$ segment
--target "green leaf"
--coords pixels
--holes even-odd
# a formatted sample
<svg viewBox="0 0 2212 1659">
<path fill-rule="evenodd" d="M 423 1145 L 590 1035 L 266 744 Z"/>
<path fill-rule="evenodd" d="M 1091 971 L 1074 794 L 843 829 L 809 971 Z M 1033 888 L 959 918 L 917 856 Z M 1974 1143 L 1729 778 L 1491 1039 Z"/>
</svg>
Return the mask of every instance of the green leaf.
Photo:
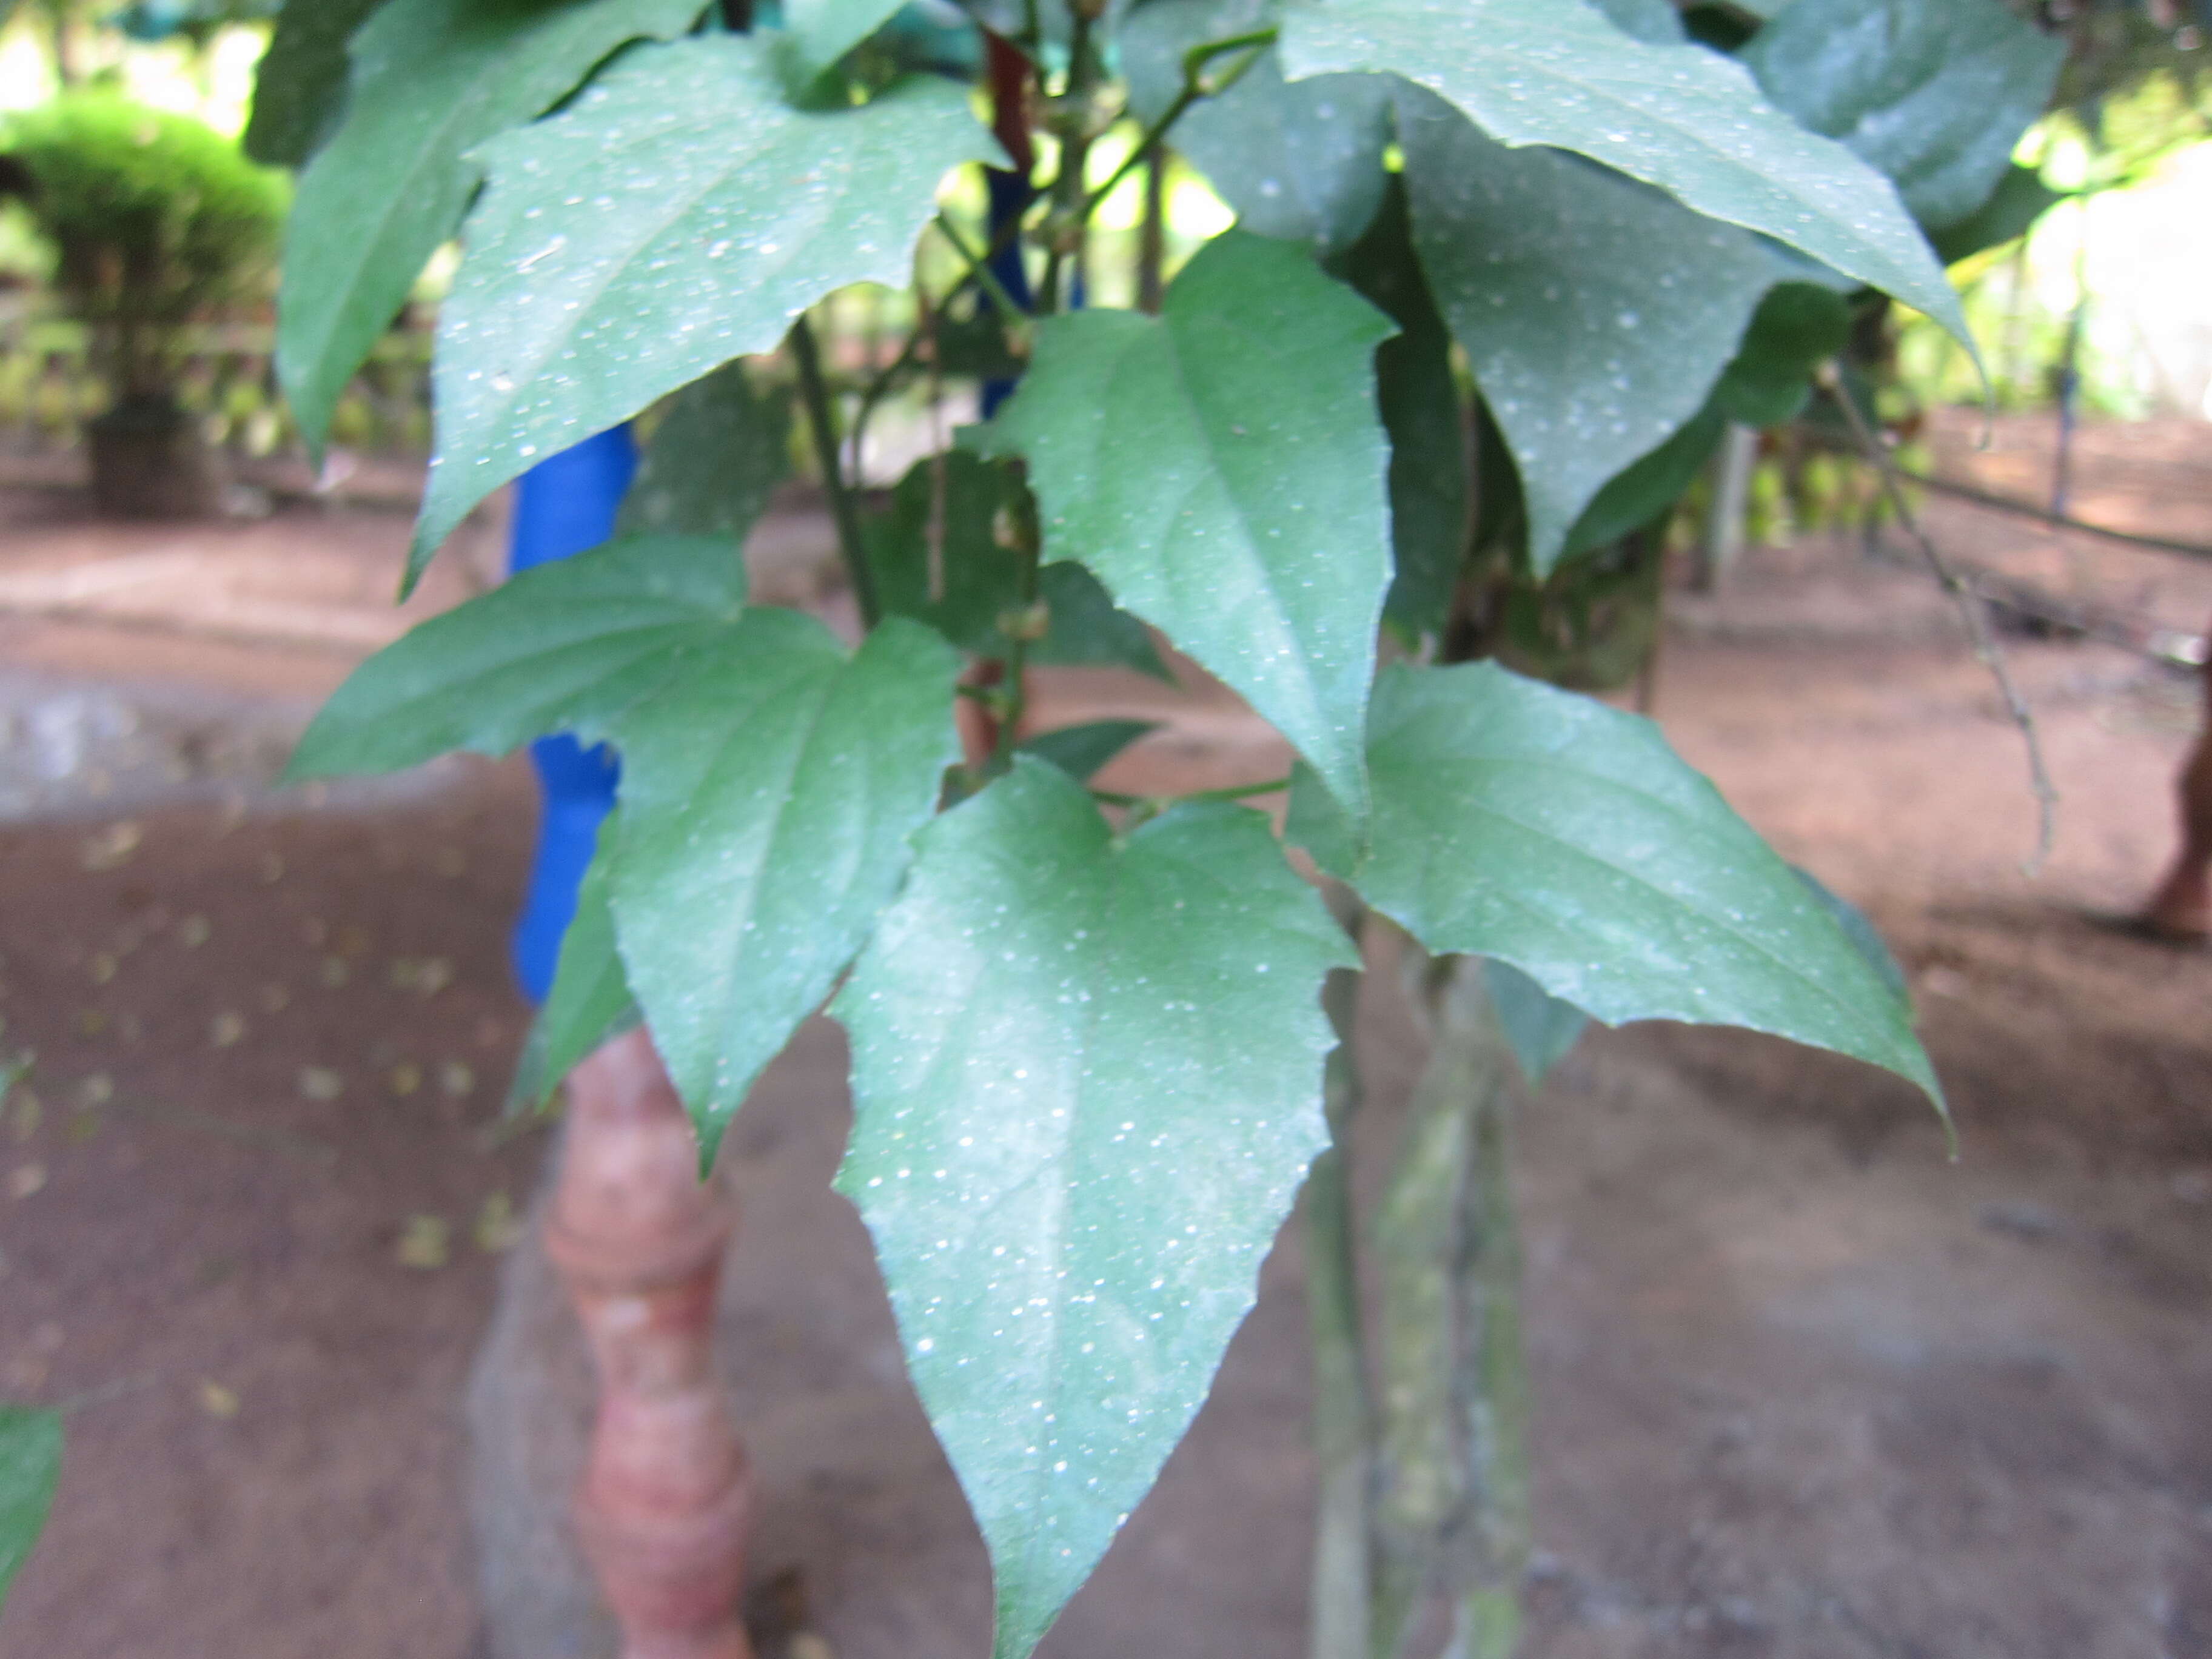
<svg viewBox="0 0 2212 1659">
<path fill-rule="evenodd" d="M 900 9 L 904 0 L 783 0 L 783 21 L 795 70 L 793 80 L 802 85 L 835 66 L 850 50 L 872 35 Z"/>
<path fill-rule="evenodd" d="M 1050 623 L 1047 635 L 1032 651 L 1030 661 L 1043 666 L 1122 666 L 1173 684 L 1174 674 L 1162 659 L 1149 632 L 1139 619 L 1118 607 L 1096 577 L 1083 566 L 1068 561 L 1047 565 L 1039 572 L 1039 598 L 1047 605 Z"/>
<path fill-rule="evenodd" d="M 1833 289 L 1806 283 L 1784 283 L 1772 289 L 1761 301 L 1739 349 L 1714 388 L 1714 404 L 1729 419 L 1756 428 L 1778 425 L 1795 418 L 1807 402 L 1813 370 L 1844 348 L 1850 331 L 1850 307 Z"/>
<path fill-rule="evenodd" d="M 1019 751 L 1048 762 L 1079 782 L 1086 783 L 1125 749 L 1161 726 L 1159 722 L 1125 720 L 1107 720 L 1073 726 L 1041 733 L 1019 745 Z"/>
<path fill-rule="evenodd" d="M 1227 1341 L 1253 1303 L 1256 1273 L 1313 1158 L 1328 1142 L 1322 1108 L 1322 1062 L 1335 1041 L 1318 1000 L 1326 972 L 1355 960 L 1316 894 L 1290 871 L 1259 814 L 1217 804 L 1180 807 L 1119 842 L 1080 787 L 1052 766 L 1024 757 L 1012 773 L 927 828 L 911 876 L 831 1010 L 852 1035 L 855 1127 L 837 1187 L 858 1205 L 873 1236 L 916 1388 L 981 1523 L 997 1578 L 996 1659 L 1024 1659 L 1134 1509 L 1204 1398 Z"/>
<path fill-rule="evenodd" d="M 831 988 L 894 895 L 911 855 L 908 837 L 936 809 L 943 770 L 959 757 L 951 709 L 955 654 L 929 629 L 896 617 L 878 627 L 850 658 L 823 623 L 794 611 L 755 609 L 650 702 L 633 707 L 614 726 L 624 766 L 609 886 L 621 955 L 666 1068 L 697 1121 L 705 1159 L 757 1077 Z"/>
<path fill-rule="evenodd" d="M 678 35 L 696 21 L 706 0 L 386 0 L 353 39 L 350 88 L 343 123 L 302 174 L 286 236 L 276 362 L 281 382 L 310 447 L 319 449 L 337 399 L 379 337 L 388 328 L 432 252 L 453 235 L 482 174 L 471 147 L 545 110 L 565 96 L 608 54 L 632 39 Z"/>
<path fill-rule="evenodd" d="M 1161 317 L 1092 311 L 1040 323 L 1030 373 L 983 440 L 996 453 L 1025 455 L 1042 514 L 1047 558 L 1081 560 L 1125 608 L 1142 617 L 1245 698 L 1307 757 L 1355 814 L 1365 808 L 1358 739 L 1373 666 L 1376 625 L 1389 578 L 1383 434 L 1373 418 L 1371 353 L 1391 328 L 1382 314 L 1320 273 L 1300 250 L 1232 230 L 1203 248 L 1171 286 Z"/>
<path fill-rule="evenodd" d="M 1680 499 L 1717 447 L 1728 422 L 1711 399 L 1668 441 L 1630 465 L 1600 489 L 1568 532 L 1563 547 L 1568 558 L 1610 545 L 1651 525 Z"/>
<path fill-rule="evenodd" d="M 2033 27 L 1996 0 L 1799 0 L 1755 36 L 1741 56 L 1768 98 L 1813 131 L 1838 140 L 1893 179 L 1906 206 L 1926 225 L 1940 228 L 1965 219 L 1985 204 L 2004 174 L 2019 139 L 2046 110 L 2067 51 L 2064 37 Z"/>
<path fill-rule="evenodd" d="M 562 112 L 483 146 L 489 181 L 465 226 L 466 254 L 441 315 L 436 370 L 437 451 L 410 557 L 410 580 L 474 504 L 543 457 L 607 428 L 732 358 L 774 349 L 798 314 L 831 291 L 861 282 L 906 285 L 914 243 L 945 172 L 964 161 L 998 158 L 997 147 L 971 114 L 965 89 L 933 79 L 909 79 L 862 107 L 817 113 L 785 102 L 773 35 L 716 34 L 625 52 Z"/>
<path fill-rule="evenodd" d="M 718 537 L 741 543 L 789 469 L 790 403 L 781 392 L 764 399 L 753 392 L 742 361 L 729 363 L 676 393 L 651 437 L 617 518 L 617 536 L 655 532 Z"/>
<path fill-rule="evenodd" d="M 1417 247 L 1443 315 L 1464 351 L 1519 471 L 1528 516 L 1528 556 L 1540 575 L 1555 563 L 1577 520 L 1607 482 L 1673 436 L 1701 407 L 1778 270 L 1771 254 L 1754 236 L 1691 212 L 1649 186 L 1549 149 L 1508 149 L 1493 143 L 1441 99 L 1409 87 L 1399 98 L 1400 129 Z"/>
<path fill-rule="evenodd" d="M 1349 246 L 1372 218 L 1384 192 L 1389 94 L 1388 85 L 1369 76 L 1324 76 L 1293 86 L 1285 82 L 1277 53 L 1269 47 L 1224 94 L 1201 100 L 1187 110 L 1173 129 L 1172 145 L 1204 174 L 1249 232 L 1332 251 Z M 1117 35 L 1133 112 L 1147 125 L 1159 118 L 1182 89 L 1182 55 L 1191 48 L 1273 25 L 1281 9 L 1273 0 L 1152 0 L 1133 12 Z M 1217 76 L 1237 61 L 1226 56 L 1211 66 Z"/>
<path fill-rule="evenodd" d="M 359 666 L 319 713 L 293 756 L 289 779 L 398 770 L 458 748 L 498 757 L 545 732 L 568 730 L 592 738 L 605 736 L 616 714 L 654 692 L 735 625 L 744 608 L 745 573 L 733 543 L 712 538 L 644 537 L 611 543 L 569 559 L 525 570 L 499 587 L 425 623 Z"/>
<path fill-rule="evenodd" d="M 1983 206 L 1967 217 L 1935 234 L 1930 239 L 1938 256 L 1948 265 L 2024 235 L 2052 205 L 2071 198 L 2045 185 L 2036 169 L 2014 165 L 2008 169 Z"/>
<path fill-rule="evenodd" d="M 1940 1088 L 1901 1005 L 1824 906 L 1705 781 L 1678 759 L 1651 722 L 1517 677 L 1490 663 L 1431 672 L 1391 667 L 1378 682 L 1369 741 L 1375 804 L 1366 856 L 1327 793 L 1304 779 L 1292 797 L 1291 836 L 1432 951 L 1486 955 L 1512 963 L 1557 997 L 1608 1024 L 1654 1018 L 1746 1027 L 1853 1055 L 1905 1076 L 1941 1103 Z"/>
<path fill-rule="evenodd" d="M 1649 524 L 1678 501 L 1711 455 L 1729 421 L 1762 428 L 1794 419 L 1809 397 L 1811 371 L 1842 348 L 1849 326 L 1848 306 L 1832 289 L 1793 281 L 1776 285 L 1761 301 L 1739 348 L 1701 410 L 1668 440 L 1614 477 L 1593 499 L 1565 539 L 1569 556 L 1607 545 Z"/>
<path fill-rule="evenodd" d="M 1648 44 L 1665 45 L 1680 43 L 1686 38 L 1680 12 L 1671 0 L 1591 0 L 1592 5 L 1623 33 Z"/>
<path fill-rule="evenodd" d="M 1280 47 L 1290 78 L 1354 70 L 1394 73 L 1440 94 L 1502 144 L 1573 150 L 1665 191 L 1701 214 L 1770 235 L 1927 313 L 1972 349 L 1958 300 L 1887 179 L 1838 144 L 1806 131 L 1765 102 L 1743 67 L 1698 45 L 1657 45 L 1630 38 L 1590 8 L 1550 0 L 1331 0 L 1294 9 L 1286 15 Z"/>
<path fill-rule="evenodd" d="M 1000 618 L 1021 608 L 1022 555 L 1005 532 L 1023 498 L 1024 487 L 1012 468 L 958 448 L 915 463 L 895 489 L 889 507 L 866 527 L 868 552 L 884 612 L 926 622 L 964 651 L 988 658 L 1005 658 L 1011 647 Z M 1038 597 L 1048 608 L 1048 632 L 1030 653 L 1033 663 L 1060 665 L 1120 665 L 1172 681 L 1142 623 L 1116 608 L 1093 576 L 1076 564 L 1061 562 L 1039 572 Z"/>
<path fill-rule="evenodd" d="M 0 1404 L 0 1604 L 3 1604 L 15 1577 L 33 1550 L 45 1523 L 58 1483 L 63 1449 L 63 1426 L 58 1413 Z"/>
<path fill-rule="evenodd" d="M 574 913 L 562 942 L 553 984 L 526 1042 L 507 1103 L 509 1115 L 541 1108 L 574 1066 L 608 1039 L 636 1025 L 641 1018 L 619 957 L 610 902 L 606 852 L 617 837 L 612 826 L 618 813 L 602 822 L 598 850 L 579 887 Z"/>
<path fill-rule="evenodd" d="M 1540 984 L 1507 963 L 1486 958 L 1483 964 L 1486 986 L 1498 1020 L 1530 1085 L 1540 1085 L 1548 1072 L 1571 1051 L 1589 1025 L 1589 1017 L 1579 1008 L 1550 995 Z"/>
<path fill-rule="evenodd" d="M 346 100 L 349 41 L 360 25 L 385 0 L 289 0 L 278 15 L 257 70 L 251 116 L 241 142 L 247 157 L 264 165 L 301 167 L 326 139 L 342 116 Z"/>
<path fill-rule="evenodd" d="M 1401 331 L 1376 351 L 1377 402 L 1392 446 L 1389 477 L 1395 575 L 1385 604 L 1385 618 L 1410 640 L 1437 633 L 1443 624 L 1471 538 L 1468 429 L 1450 360 L 1451 339 L 1416 256 L 1404 189 L 1395 179 L 1367 232 L 1343 259 L 1340 275 L 1398 324 Z"/>
<path fill-rule="evenodd" d="M 1878 931 L 1862 910 L 1836 894 L 1805 867 L 1792 866 L 1794 872 L 1833 917 L 1850 942 L 1912 1018 L 1911 989 L 1907 976 Z"/>
</svg>

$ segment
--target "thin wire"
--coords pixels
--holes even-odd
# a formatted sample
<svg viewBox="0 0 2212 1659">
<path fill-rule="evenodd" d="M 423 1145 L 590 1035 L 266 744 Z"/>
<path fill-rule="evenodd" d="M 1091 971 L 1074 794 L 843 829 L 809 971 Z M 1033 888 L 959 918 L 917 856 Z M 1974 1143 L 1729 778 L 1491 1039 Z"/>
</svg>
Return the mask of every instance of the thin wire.
<svg viewBox="0 0 2212 1659">
<path fill-rule="evenodd" d="M 1990 671 L 2013 723 L 2020 732 L 2026 748 L 2033 789 L 2038 803 L 2039 829 L 2035 851 L 2024 868 L 2033 876 L 2048 859 L 2054 841 L 2058 793 L 2050 774 L 2033 712 L 2020 692 L 1990 622 L 1986 599 L 1978 587 L 1957 574 L 1923 528 L 1905 493 L 1896 462 L 1868 425 L 1830 362 L 1817 375 L 1820 388 L 1844 415 L 1865 458 L 1876 470 L 1892 507 L 1941 588 L 1954 599 L 1966 628 L 1976 658 Z"/>
</svg>

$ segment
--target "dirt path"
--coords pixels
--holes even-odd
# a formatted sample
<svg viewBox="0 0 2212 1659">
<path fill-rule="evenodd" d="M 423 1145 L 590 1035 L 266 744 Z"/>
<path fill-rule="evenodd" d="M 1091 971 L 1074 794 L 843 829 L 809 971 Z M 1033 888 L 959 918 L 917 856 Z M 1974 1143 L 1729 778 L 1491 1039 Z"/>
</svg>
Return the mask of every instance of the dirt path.
<svg viewBox="0 0 2212 1659">
<path fill-rule="evenodd" d="M 1521 1140 L 1541 1522 L 1531 1659 L 1744 1655 L 1792 1659 L 2207 1659 L 2212 1641 L 2212 954 L 2160 950 L 2105 925 L 2141 897 L 2172 842 L 2166 787 L 2193 721 L 2188 689 L 2103 648 L 2035 643 L 2019 651 L 2068 803 L 2053 860 L 2036 882 L 2018 872 L 2033 835 L 2015 743 L 1940 610 L 1908 579 L 1808 550 L 1756 556 L 1720 600 L 1684 605 L 1668 648 L 1659 710 L 1673 737 L 1784 849 L 1875 913 L 1911 973 L 1966 1141 L 1954 1167 L 1923 1107 L 1875 1074 L 1753 1037 L 1654 1028 L 1594 1039 L 1527 1112 Z M 0 1620 L 0 1656 L 462 1659 L 480 1633 L 463 1511 L 462 1383 L 490 1311 L 502 1210 L 527 1202 L 538 1143 L 486 1135 L 522 1019 L 501 957 L 530 836 L 526 778 L 471 763 L 394 795 L 226 807 L 251 767 L 197 804 L 118 811 L 78 787 L 51 817 L 0 833 L 0 1051 L 37 1050 L 36 1118 L 16 1105 L 0 1138 L 0 1390 L 73 1404 L 70 1461 L 52 1532 Z M 823 1185 L 842 1133 L 840 1042 L 819 1024 L 801 1036 L 732 1135 L 730 1167 L 748 1215 L 725 1303 L 733 1389 L 760 1466 L 760 1578 L 801 1571 L 817 1624 L 842 1659 L 953 1659 L 983 1650 L 981 1551 L 902 1379 L 860 1227 Z M 1310 1503 L 1300 1265 L 1293 1243 L 1270 1259 L 1261 1297 L 1189 1443 L 1047 1646 L 1052 1659 L 1231 1659 L 1300 1652 Z M 86 666 L 137 669 L 135 708 L 191 683 L 264 710 L 301 704 L 343 654 L 280 661 L 193 636 L 21 617 L 0 628 L 9 667 L 82 688 Z M 1202 703 L 1131 762 L 1150 783 L 1260 775 L 1272 739 L 1219 701 Z M 1366 1011 L 1365 1055 L 1387 1103 L 1419 1056 L 1380 1001 Z M 556 1375 L 533 1423 L 573 1413 L 565 1326 L 550 1315 L 516 1336 Z M 1141 686 L 1063 684 L 1062 706 L 1156 706 Z M 558 1486 L 559 1434 L 516 1479 Z"/>
</svg>

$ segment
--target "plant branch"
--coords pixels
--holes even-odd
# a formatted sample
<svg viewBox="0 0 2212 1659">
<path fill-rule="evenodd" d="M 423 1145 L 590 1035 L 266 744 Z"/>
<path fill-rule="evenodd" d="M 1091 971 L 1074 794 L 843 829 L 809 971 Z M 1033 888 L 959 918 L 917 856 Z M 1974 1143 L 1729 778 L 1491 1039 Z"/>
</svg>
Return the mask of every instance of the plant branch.
<svg viewBox="0 0 2212 1659">
<path fill-rule="evenodd" d="M 2058 792 L 2050 775 L 2033 714 L 2019 690 L 1990 623 L 1986 598 L 1978 586 L 1954 571 L 1922 526 L 1905 495 L 1898 465 L 1870 427 L 1844 387 L 1832 362 L 1823 365 L 1815 378 L 1821 390 L 1842 413 L 1863 456 L 1880 477 L 1887 499 L 1940 587 L 1953 599 L 1968 633 L 1975 656 L 1990 672 L 2011 720 L 2021 735 L 2027 751 L 2032 787 L 2038 803 L 2039 827 L 2036 848 L 2026 868 L 2033 875 L 2049 857 L 2054 839 Z"/>
<path fill-rule="evenodd" d="M 1081 213 L 1086 221 L 1116 186 L 1149 155 L 1188 110 L 1203 99 L 1222 95 L 1236 84 L 1279 36 L 1277 28 L 1271 27 L 1194 46 L 1183 56 L 1183 85 L 1166 111 L 1144 131 L 1126 158 L 1108 179 L 1085 198 Z M 1206 82 L 1204 73 L 1206 64 L 1218 56 L 1249 48 L 1245 56 L 1217 82 Z"/>
<path fill-rule="evenodd" d="M 947 304 L 969 280 L 980 283 L 997 307 L 1010 318 L 1027 316 L 1028 309 L 1016 302 L 988 263 L 992 253 L 977 254 L 940 209 L 933 222 L 941 235 L 948 241 L 968 267 L 960 282 L 945 296 Z"/>
<path fill-rule="evenodd" d="M 829 392 L 823 377 L 818 347 L 806 316 L 803 313 L 794 321 L 790 336 L 803 399 L 838 536 L 840 550 L 865 628 L 873 629 L 880 615 L 872 571 L 869 565 L 856 502 L 844 479 Z"/>
<path fill-rule="evenodd" d="M 1252 797 L 1284 792 L 1291 787 L 1294 780 L 1287 776 L 1254 783 L 1226 787 L 1170 796 L 1138 796 L 1092 788 L 1091 794 L 1103 804 L 1122 807 L 1149 807 L 1157 811 L 1176 805 L 1212 802 L 1234 802 Z"/>
</svg>

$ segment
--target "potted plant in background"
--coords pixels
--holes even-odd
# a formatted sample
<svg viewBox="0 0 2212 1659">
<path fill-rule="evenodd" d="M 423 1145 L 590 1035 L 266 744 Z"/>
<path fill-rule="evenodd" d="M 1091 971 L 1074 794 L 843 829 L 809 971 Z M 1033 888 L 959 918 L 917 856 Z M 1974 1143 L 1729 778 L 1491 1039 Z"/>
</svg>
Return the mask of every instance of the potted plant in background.
<svg viewBox="0 0 2212 1659">
<path fill-rule="evenodd" d="M 230 141 L 197 120 L 143 106 L 106 88 L 70 91 L 0 127 L 0 189 L 21 195 L 56 255 L 52 284 L 63 307 L 87 329 L 92 366 L 107 390 L 107 407 L 87 426 L 94 499 L 102 513 L 127 517 L 191 516 L 216 509 L 221 478 L 216 459 L 178 392 L 188 327 L 262 292 L 271 268 L 289 191 L 280 174 L 250 163 Z"/>
</svg>

